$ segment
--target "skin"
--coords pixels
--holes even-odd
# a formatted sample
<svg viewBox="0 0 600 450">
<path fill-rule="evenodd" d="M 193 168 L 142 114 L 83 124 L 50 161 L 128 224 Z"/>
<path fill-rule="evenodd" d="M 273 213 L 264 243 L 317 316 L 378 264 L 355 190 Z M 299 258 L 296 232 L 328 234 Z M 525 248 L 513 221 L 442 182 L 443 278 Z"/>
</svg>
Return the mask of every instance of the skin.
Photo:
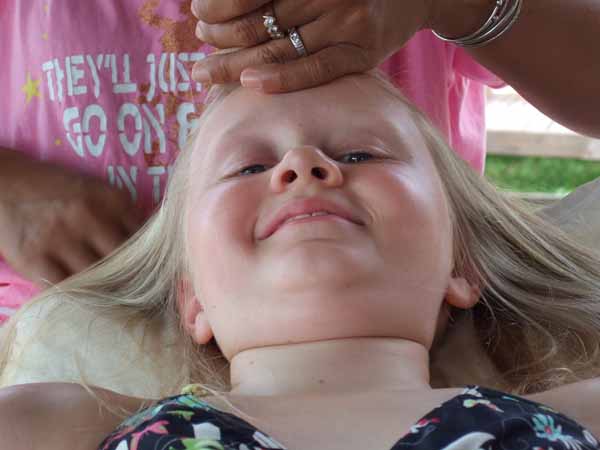
<svg viewBox="0 0 600 450">
<path fill-rule="evenodd" d="M 274 4 L 276 16 L 282 30 L 297 26 L 309 56 L 299 58 L 289 39 L 270 40 L 262 20 L 267 0 L 193 0 L 191 7 L 199 21 L 196 31 L 198 38 L 220 49 L 235 48 L 240 51 L 226 55 L 213 55 L 195 64 L 193 75 L 198 82 L 210 78 L 213 83 L 241 80 L 247 88 L 252 85 L 267 92 L 278 93 L 319 85 L 345 74 L 365 71 L 379 65 L 385 58 L 403 47 L 416 31 L 431 29 L 450 38 L 465 36 L 478 30 L 491 15 L 495 0 L 428 0 L 413 2 L 403 2 L 384 0 L 303 0 L 279 0 Z M 600 100 L 600 58 L 595 58 L 600 32 L 600 3 L 596 0 L 525 0 L 515 25 L 499 38 L 481 47 L 465 49 L 476 61 L 497 75 L 543 113 L 567 128 L 600 139 L 600 124 L 597 106 Z"/>
<path fill-rule="evenodd" d="M 386 390 L 411 390 L 414 394 L 429 389 L 428 354 L 433 335 L 442 333 L 446 325 L 445 305 L 472 308 L 478 300 L 477 290 L 463 279 L 450 277 L 451 262 L 449 225 L 439 177 L 419 133 L 402 103 L 390 100 L 377 84 L 366 75 L 337 81 L 327 88 L 273 97 L 240 88 L 213 111 L 201 131 L 190 168 L 192 177 L 187 206 L 187 241 L 193 270 L 188 283 L 195 285 L 197 295 L 184 299 L 181 307 L 186 327 L 199 344 L 208 342 L 213 335 L 231 363 L 233 390 L 228 397 L 243 407 L 256 399 L 288 407 L 290 394 L 321 401 L 320 405 L 361 394 L 370 399 L 382 399 Z M 78 384 L 40 383 L 0 388 L 0 435 L 5 448 L 93 450 L 123 419 L 104 411 Z M 366 224 L 361 228 L 342 223 L 316 222 L 288 229 L 262 242 L 254 238 L 267 216 L 293 196 L 337 194 L 336 199 L 347 202 Z M 597 410 L 600 384 L 595 378 L 524 397 L 549 406 L 578 421 L 596 436 L 600 436 Z M 146 401 L 96 387 L 92 390 L 113 407 L 123 407 L 132 414 Z M 389 159 L 350 163 L 336 155 L 369 147 L 391 152 Z M 268 164 L 263 170 L 240 178 L 224 178 L 245 166 L 260 163 Z M 358 109 L 362 113 L 360 122 L 373 134 L 361 135 L 350 114 Z M 313 178 L 309 169 L 318 165 L 325 177 Z M 246 136 L 231 129 L 245 121 Z M 223 153 L 227 148 L 245 151 L 229 157 Z M 244 161 L 234 159 L 250 151 Z M 212 157 L 221 167 L 209 166 Z M 293 182 L 284 175 L 294 171 Z M 257 145 L 257 137 L 265 139 L 262 146 Z M 367 95 L 355 95 L 358 87 Z M 333 112 L 327 105 L 340 105 Z M 396 132 L 386 132 L 386 123 Z"/>
<path fill-rule="evenodd" d="M 431 0 L 403 2 L 392 0 L 303 0 L 278 0 L 274 2 L 262 0 L 194 0 L 191 5 L 192 11 L 199 20 L 196 29 L 196 36 L 202 41 L 220 49 L 236 48 L 237 52 L 226 55 L 211 55 L 194 65 L 193 76 L 197 81 L 217 83 L 226 80 L 240 80 L 245 87 L 259 88 L 266 92 L 284 92 L 316 86 L 328 82 L 345 74 L 364 72 L 373 68 L 404 45 L 415 33 L 425 26 L 431 12 Z M 275 14 L 281 32 L 296 26 L 309 55 L 301 58 L 289 39 L 271 39 L 264 24 L 263 16 L 267 13 Z"/>
<path fill-rule="evenodd" d="M 440 179 L 423 139 L 408 110 L 368 75 L 354 75 L 314 89 L 273 96 L 242 87 L 234 92 L 210 114 L 200 129 L 190 167 L 191 182 L 187 200 L 186 240 L 191 264 L 190 282 L 196 293 L 183 301 L 182 312 L 187 329 L 197 342 L 205 345 L 213 336 L 231 365 L 232 396 L 273 396 L 342 394 L 359 391 L 429 390 L 429 350 L 435 335 L 446 327 L 447 305 L 468 309 L 478 303 L 477 289 L 462 278 L 453 276 L 451 228 Z M 361 226 L 345 222 L 320 221 L 283 227 L 265 241 L 256 238 L 274 212 L 293 198 L 317 195 L 348 206 L 366 225 Z M 366 151 L 379 157 L 341 157 L 355 151 Z M 322 178 L 311 175 L 313 167 L 321 168 Z M 239 172 L 248 165 L 255 170 Z"/>
<path fill-rule="evenodd" d="M 43 289 L 83 270 L 112 252 L 140 228 L 144 221 L 143 213 L 137 209 L 129 195 L 100 179 L 65 168 L 51 162 L 35 160 L 19 152 L 0 148 L 0 255 L 17 273 L 36 284 L 38 288 Z"/>
</svg>

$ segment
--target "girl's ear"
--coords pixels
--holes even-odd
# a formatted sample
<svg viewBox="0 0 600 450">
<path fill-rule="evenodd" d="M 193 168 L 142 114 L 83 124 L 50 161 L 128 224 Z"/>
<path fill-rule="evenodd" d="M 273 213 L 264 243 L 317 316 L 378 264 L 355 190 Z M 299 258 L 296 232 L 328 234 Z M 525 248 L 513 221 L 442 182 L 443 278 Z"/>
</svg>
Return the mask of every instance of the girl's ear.
<svg viewBox="0 0 600 450">
<path fill-rule="evenodd" d="M 180 281 L 179 285 L 177 302 L 182 323 L 185 330 L 197 344 L 207 344 L 213 337 L 213 332 L 203 307 L 200 301 L 196 296 L 191 282 L 186 277 Z"/>
<path fill-rule="evenodd" d="M 474 307 L 479 302 L 481 295 L 481 291 L 479 287 L 470 283 L 464 277 L 456 277 L 454 272 L 449 281 L 445 298 L 441 306 L 437 321 L 434 341 L 431 348 L 437 348 L 439 341 L 445 335 L 449 322 L 454 322 L 452 315 L 452 307 L 466 310 Z"/>
<path fill-rule="evenodd" d="M 446 295 L 446 302 L 455 307 L 462 309 L 469 309 L 475 306 L 479 301 L 481 294 L 480 288 L 477 286 L 470 283 L 463 277 L 453 277 L 450 278 Z"/>
</svg>

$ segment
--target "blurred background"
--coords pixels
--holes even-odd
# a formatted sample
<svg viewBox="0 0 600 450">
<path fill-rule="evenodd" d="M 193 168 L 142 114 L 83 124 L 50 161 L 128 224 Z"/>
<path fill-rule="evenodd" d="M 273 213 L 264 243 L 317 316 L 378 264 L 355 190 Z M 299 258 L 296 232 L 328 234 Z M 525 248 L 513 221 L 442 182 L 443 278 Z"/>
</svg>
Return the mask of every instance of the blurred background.
<svg viewBox="0 0 600 450">
<path fill-rule="evenodd" d="M 511 86 L 500 89 L 486 89 L 487 103 L 487 154 L 485 170 L 485 176 L 501 189 L 540 204 L 548 204 L 561 198 L 583 184 L 600 177 L 600 140 L 582 136 L 560 125 L 539 111 L 525 100 Z"/>
</svg>

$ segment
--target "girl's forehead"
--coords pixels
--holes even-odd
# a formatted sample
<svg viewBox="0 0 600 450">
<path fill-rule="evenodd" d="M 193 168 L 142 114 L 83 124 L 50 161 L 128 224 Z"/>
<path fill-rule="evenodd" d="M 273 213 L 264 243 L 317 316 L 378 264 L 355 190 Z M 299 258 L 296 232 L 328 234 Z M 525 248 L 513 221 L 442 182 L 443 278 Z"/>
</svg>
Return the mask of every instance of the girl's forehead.
<svg viewBox="0 0 600 450">
<path fill-rule="evenodd" d="M 204 149 L 208 150 L 214 143 L 237 134 L 262 136 L 273 135 L 281 131 L 295 129 L 299 131 L 310 130 L 323 130 L 327 132 L 347 132 L 348 129 L 363 126 L 374 129 L 378 127 L 397 127 L 402 130 L 414 125 L 412 113 L 404 101 L 385 90 L 377 80 L 369 76 L 361 76 L 345 77 L 323 86 L 284 94 L 263 94 L 252 89 L 240 87 L 230 94 L 210 111 L 198 133 Z"/>
<path fill-rule="evenodd" d="M 240 114 L 251 115 L 293 115 L 295 111 L 308 109 L 315 112 L 322 112 L 337 115 L 344 109 L 349 108 L 356 110 L 369 110 L 386 108 L 393 104 L 398 109 L 408 111 L 405 103 L 400 96 L 393 95 L 384 87 L 383 82 L 370 75 L 356 74 L 343 77 L 324 85 L 292 92 L 279 94 L 265 94 L 250 88 L 238 87 L 220 103 L 214 112 L 225 110 L 225 114 L 232 114 L 228 111 L 233 109 Z"/>
</svg>

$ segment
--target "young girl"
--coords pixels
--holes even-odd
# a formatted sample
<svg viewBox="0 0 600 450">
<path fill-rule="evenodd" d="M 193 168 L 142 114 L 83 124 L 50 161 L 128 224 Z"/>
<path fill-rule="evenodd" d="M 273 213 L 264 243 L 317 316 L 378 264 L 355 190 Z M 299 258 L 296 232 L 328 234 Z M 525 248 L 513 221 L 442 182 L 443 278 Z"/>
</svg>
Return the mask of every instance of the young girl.
<svg viewBox="0 0 600 450">
<path fill-rule="evenodd" d="M 314 89 L 270 97 L 235 85 L 216 89 L 187 150 L 178 158 L 162 208 L 124 247 L 100 264 L 44 293 L 33 303 L 48 302 L 63 321 L 70 308 L 84 308 L 122 322 L 125 330 L 137 321 L 146 324 L 150 334 L 162 326 L 179 331 L 179 344 L 168 351 L 181 353 L 180 379 L 168 398 L 149 403 L 96 388 L 92 390 L 109 409 L 144 410 L 122 422 L 117 414 L 99 414 L 95 403 L 76 385 L 32 385 L 7 389 L 0 398 L 0 423 L 11 421 L 12 449 L 27 441 L 33 447 L 115 450 L 133 449 L 315 449 L 546 448 L 600 449 L 598 416 L 599 337 L 599 256 L 578 245 L 516 200 L 507 198 L 457 157 L 423 115 L 378 74 L 351 75 Z M 461 316 L 472 317 L 479 341 L 475 343 L 493 363 L 499 375 L 493 386 L 463 385 L 458 381 L 433 389 L 430 381 L 437 350 L 453 333 Z M 6 353 L 10 352 L 10 335 L 29 304 L 8 323 Z M 52 338 L 51 320 L 39 333 L 40 339 Z"/>
<path fill-rule="evenodd" d="M 206 88 L 192 79 L 192 66 L 216 50 L 195 37 L 196 21 L 191 12 L 191 0 L 108 0 L 83 3 L 76 0 L 11 0 L 4 2 L 0 19 L 0 53 L 12 66 L 0 76 L 0 229 L 0 326 L 17 309 L 50 283 L 59 282 L 112 252 L 142 225 L 162 199 L 172 168 L 197 115 L 202 112 Z M 505 83 L 474 60 L 467 51 L 436 38 L 430 30 L 423 30 L 381 65 L 401 90 L 435 122 L 454 148 L 476 171 L 483 172 L 485 157 L 485 86 L 502 87 Z"/>
</svg>

